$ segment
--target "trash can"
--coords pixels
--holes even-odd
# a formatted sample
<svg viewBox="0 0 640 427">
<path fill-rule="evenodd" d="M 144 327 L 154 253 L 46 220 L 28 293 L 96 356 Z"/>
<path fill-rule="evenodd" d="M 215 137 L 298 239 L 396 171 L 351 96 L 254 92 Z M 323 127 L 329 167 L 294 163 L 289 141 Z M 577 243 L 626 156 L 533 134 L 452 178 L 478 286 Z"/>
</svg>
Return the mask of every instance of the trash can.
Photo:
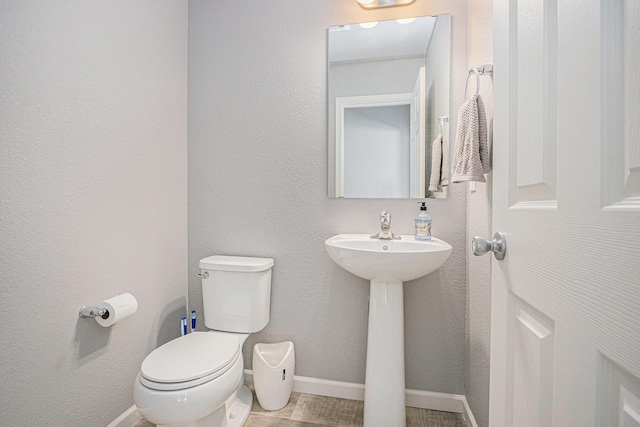
<svg viewBox="0 0 640 427">
<path fill-rule="evenodd" d="M 290 340 L 284 342 L 271 344 L 259 343 L 254 346 L 252 367 L 253 371 L 253 378 L 256 395 L 261 406 L 266 410 L 278 410 L 286 406 L 289 401 L 293 386 L 295 362 L 294 345 Z"/>
</svg>

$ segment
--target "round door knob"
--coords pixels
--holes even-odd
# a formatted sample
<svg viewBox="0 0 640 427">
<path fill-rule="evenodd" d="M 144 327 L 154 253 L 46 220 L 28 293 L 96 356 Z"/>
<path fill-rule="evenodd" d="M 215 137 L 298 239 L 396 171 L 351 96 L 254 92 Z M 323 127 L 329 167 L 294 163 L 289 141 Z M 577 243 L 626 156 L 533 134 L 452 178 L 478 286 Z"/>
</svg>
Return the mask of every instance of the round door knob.
<svg viewBox="0 0 640 427">
<path fill-rule="evenodd" d="M 474 255 L 479 256 L 483 255 L 490 251 L 494 253 L 494 255 L 497 260 L 503 260 L 505 256 L 506 252 L 506 241 L 504 233 L 496 232 L 493 237 L 493 241 L 489 241 L 479 236 L 475 236 L 472 240 L 472 250 Z"/>
</svg>

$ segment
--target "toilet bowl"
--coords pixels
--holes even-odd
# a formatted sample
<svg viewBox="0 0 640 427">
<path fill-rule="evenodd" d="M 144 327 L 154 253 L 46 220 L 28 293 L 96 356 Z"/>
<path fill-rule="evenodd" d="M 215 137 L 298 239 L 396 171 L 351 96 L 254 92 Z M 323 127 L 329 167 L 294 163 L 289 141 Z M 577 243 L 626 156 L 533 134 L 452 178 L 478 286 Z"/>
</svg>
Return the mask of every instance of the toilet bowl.
<svg viewBox="0 0 640 427">
<path fill-rule="evenodd" d="M 269 311 L 272 259 L 222 256 L 213 256 L 200 261 L 203 290 L 204 320 L 205 326 L 212 330 L 205 332 L 193 332 L 166 343 L 149 354 L 143 362 L 134 384 L 134 401 L 142 417 L 160 427 L 241 427 L 250 413 L 253 401 L 252 394 L 244 384 L 242 347 L 250 333 L 256 332 L 265 327 L 269 320 Z"/>
<path fill-rule="evenodd" d="M 243 420 L 236 407 L 235 414 L 226 414 L 228 410 L 243 391 L 243 359 L 241 349 L 248 334 L 234 334 L 212 331 L 210 332 L 195 332 L 171 341 L 155 350 L 144 361 L 134 386 L 134 400 L 142 416 L 147 420 L 159 426 L 229 426 L 229 422 L 216 424 L 207 422 L 205 418 L 221 408 L 221 414 L 208 418 L 232 418 L 239 427 L 243 424 L 250 410 L 250 404 Z M 231 397 L 237 397 L 230 402 L 226 402 Z"/>
</svg>

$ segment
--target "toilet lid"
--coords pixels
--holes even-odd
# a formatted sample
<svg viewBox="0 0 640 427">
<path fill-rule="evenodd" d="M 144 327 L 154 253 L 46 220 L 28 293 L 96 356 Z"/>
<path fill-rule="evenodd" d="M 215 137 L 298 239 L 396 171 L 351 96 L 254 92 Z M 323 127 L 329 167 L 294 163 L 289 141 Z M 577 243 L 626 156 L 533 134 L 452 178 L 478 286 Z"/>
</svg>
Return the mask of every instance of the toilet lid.
<svg viewBox="0 0 640 427">
<path fill-rule="evenodd" d="M 146 357 L 141 366 L 141 375 L 148 380 L 161 383 L 176 383 L 188 381 L 207 376 L 225 368 L 236 359 L 240 351 L 238 338 L 234 335 L 214 332 L 194 332 L 173 340 L 163 345 L 152 352 Z"/>
</svg>

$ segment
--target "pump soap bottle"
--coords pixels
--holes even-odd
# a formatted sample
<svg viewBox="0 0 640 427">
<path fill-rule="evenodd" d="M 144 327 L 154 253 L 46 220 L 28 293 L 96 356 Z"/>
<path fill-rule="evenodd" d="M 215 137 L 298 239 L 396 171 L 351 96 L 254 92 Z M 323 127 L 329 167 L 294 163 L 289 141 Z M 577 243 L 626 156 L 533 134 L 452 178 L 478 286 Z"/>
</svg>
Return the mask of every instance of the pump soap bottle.
<svg viewBox="0 0 640 427">
<path fill-rule="evenodd" d="M 426 202 L 417 202 L 421 204 L 419 214 L 415 221 L 415 240 L 427 241 L 431 239 L 431 227 L 432 221 L 431 217 L 427 212 Z"/>
</svg>

